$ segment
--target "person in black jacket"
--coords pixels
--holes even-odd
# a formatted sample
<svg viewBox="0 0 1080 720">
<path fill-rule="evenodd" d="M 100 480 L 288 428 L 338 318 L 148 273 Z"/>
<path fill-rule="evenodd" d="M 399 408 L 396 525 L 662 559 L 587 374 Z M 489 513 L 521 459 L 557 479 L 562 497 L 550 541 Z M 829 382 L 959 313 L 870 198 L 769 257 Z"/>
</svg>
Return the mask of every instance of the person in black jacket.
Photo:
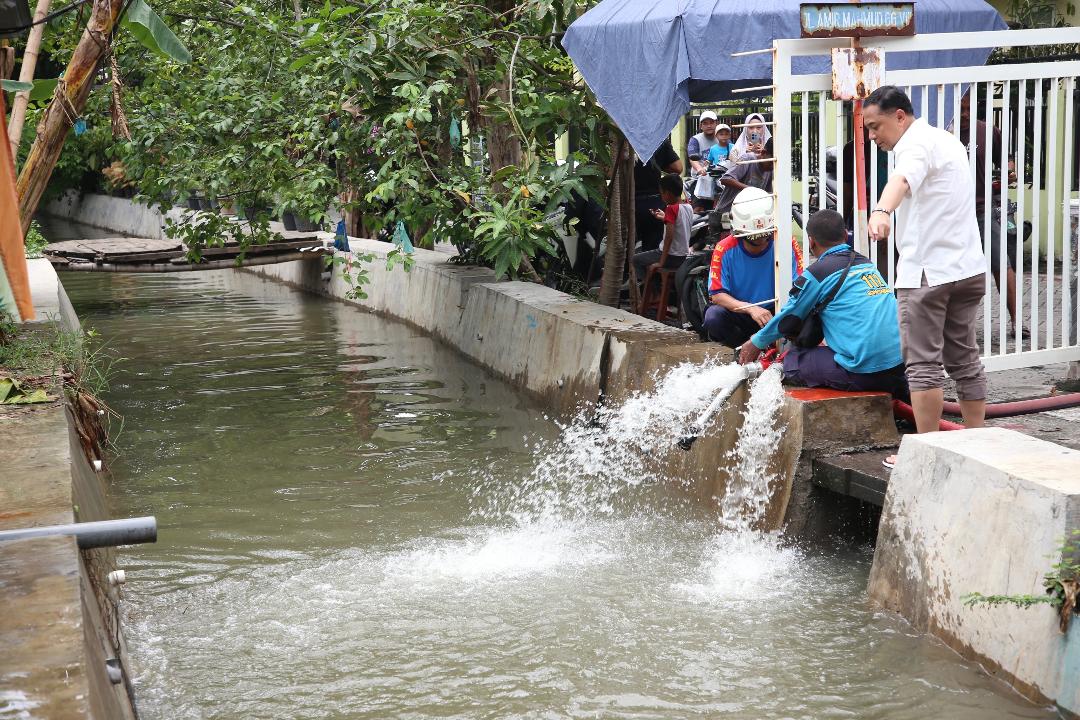
<svg viewBox="0 0 1080 720">
<path fill-rule="evenodd" d="M 663 239 L 665 223 L 654 216 L 653 211 L 667 209 L 660 196 L 660 178 L 665 173 L 681 174 L 683 170 L 682 162 L 668 138 L 645 164 L 639 157 L 635 165 L 634 175 L 635 187 L 635 227 L 640 251 L 656 250 Z"/>
</svg>

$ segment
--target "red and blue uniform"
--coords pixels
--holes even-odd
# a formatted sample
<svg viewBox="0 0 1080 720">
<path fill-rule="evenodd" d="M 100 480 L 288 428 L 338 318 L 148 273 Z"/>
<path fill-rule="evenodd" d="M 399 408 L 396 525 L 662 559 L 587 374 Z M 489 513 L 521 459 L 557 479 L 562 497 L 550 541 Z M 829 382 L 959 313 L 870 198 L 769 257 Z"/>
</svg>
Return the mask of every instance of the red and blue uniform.
<svg viewBox="0 0 1080 720">
<path fill-rule="evenodd" d="M 715 246 L 711 258 L 709 277 L 709 296 L 724 292 L 745 303 L 757 303 L 775 296 L 773 243 L 770 243 L 764 252 L 758 255 L 751 255 L 739 239 L 730 235 Z M 792 281 L 803 271 L 803 254 L 797 241 L 793 238 L 791 243 L 792 253 Z"/>
<path fill-rule="evenodd" d="M 720 293 L 726 293 L 742 303 L 761 303 L 775 296 L 774 268 L 774 242 L 770 242 L 760 254 L 752 255 L 738 237 L 728 236 L 715 247 L 711 259 L 709 278 L 709 293 L 711 298 Z M 704 334 L 709 339 L 733 347 L 738 347 L 760 328 L 749 314 L 730 311 L 716 304 L 711 304 L 706 312 L 703 325 Z M 793 282 L 803 270 L 803 258 L 801 249 L 795 239 L 791 239 L 791 264 Z M 767 303 L 762 307 L 772 310 Z"/>
</svg>

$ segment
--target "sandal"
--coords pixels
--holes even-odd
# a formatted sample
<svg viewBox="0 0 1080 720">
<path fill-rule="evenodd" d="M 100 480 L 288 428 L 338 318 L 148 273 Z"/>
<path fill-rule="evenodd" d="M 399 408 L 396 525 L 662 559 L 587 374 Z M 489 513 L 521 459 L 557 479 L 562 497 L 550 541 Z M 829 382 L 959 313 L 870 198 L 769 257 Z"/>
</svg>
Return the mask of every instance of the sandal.
<svg viewBox="0 0 1080 720">
<path fill-rule="evenodd" d="M 894 454 L 889 456 L 882 460 L 882 465 L 887 469 L 891 470 L 895 467 L 897 459 L 897 455 Z"/>
</svg>

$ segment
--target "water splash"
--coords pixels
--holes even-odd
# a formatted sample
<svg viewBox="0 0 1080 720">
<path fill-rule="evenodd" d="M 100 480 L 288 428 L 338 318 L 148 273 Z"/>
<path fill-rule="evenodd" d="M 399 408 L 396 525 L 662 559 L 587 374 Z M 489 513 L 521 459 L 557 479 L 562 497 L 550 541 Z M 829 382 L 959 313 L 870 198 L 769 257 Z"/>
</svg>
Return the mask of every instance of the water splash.
<svg viewBox="0 0 1080 720">
<path fill-rule="evenodd" d="M 673 368 L 657 381 L 655 391 L 635 394 L 620 405 L 581 412 L 570 423 L 560 426 L 561 432 L 555 440 L 535 442 L 531 449 L 536 460 L 533 471 L 523 480 L 508 487 L 500 478 L 484 475 L 473 490 L 479 516 L 492 520 L 509 518 L 520 524 L 560 519 L 564 520 L 610 514 L 615 510 L 618 497 L 629 488 L 652 484 L 660 477 L 660 460 L 670 453 L 687 427 L 708 405 L 720 390 L 740 381 L 744 373 L 739 365 L 714 363 L 700 364 L 684 363 Z"/>
<path fill-rule="evenodd" d="M 638 516 L 663 516 L 672 504 L 651 504 L 646 490 L 666 483 L 661 463 L 676 450 L 676 442 L 722 390 L 745 380 L 746 372 L 737 364 L 678 365 L 656 380 L 655 391 L 636 394 L 618 406 L 601 408 L 595 416 L 583 413 L 561 428 L 557 438 L 533 442 L 530 448 L 534 459 L 533 470 L 515 482 L 506 482 L 506 475 L 490 468 L 476 471 L 480 479 L 473 489 L 475 514 L 484 527 L 479 536 L 433 553 L 429 546 L 403 564 L 424 576 L 446 575 L 473 582 L 481 578 L 514 577 L 565 569 L 577 563 L 587 567 L 610 560 L 610 550 L 588 546 L 578 532 L 627 514 L 631 505 L 638 502 Z M 735 444 L 725 455 L 730 475 L 727 491 L 719 502 L 720 518 L 697 571 L 683 579 L 691 596 L 716 599 L 752 593 L 784 573 L 794 558 L 779 536 L 757 531 L 769 505 L 773 477 L 769 463 L 781 434 L 775 419 L 784 399 L 779 368 L 763 372 L 752 385 Z M 719 412 L 709 425 L 736 419 L 732 413 Z"/>
<path fill-rule="evenodd" d="M 771 497 L 771 488 L 775 477 L 770 472 L 769 465 L 783 432 L 776 424 L 776 415 L 784 400 L 784 391 L 781 381 L 782 375 L 778 367 L 774 365 L 764 372 L 753 384 L 736 445 L 728 454 L 731 465 L 731 474 L 727 489 L 721 501 L 722 525 L 726 530 L 742 533 L 752 530 L 763 520 Z"/>
<path fill-rule="evenodd" d="M 483 469 L 472 493 L 479 517 L 496 521 L 509 519 L 519 525 L 556 522 L 612 514 L 629 488 L 654 485 L 662 476 L 662 462 L 672 451 L 679 438 L 720 391 L 740 382 L 746 375 L 738 364 L 702 364 L 683 363 L 657 378 L 654 391 L 637 393 L 619 405 L 582 413 L 563 426 L 557 439 L 535 442 L 530 448 L 536 461 L 532 472 L 520 482 L 509 484 Z M 730 486 L 721 502 L 722 528 L 738 532 L 751 529 L 761 520 L 768 506 L 771 478 L 767 477 L 768 463 L 781 433 L 775 426 L 776 411 L 784 399 L 780 371 L 768 370 L 753 384 L 737 443 L 727 454 L 732 469 Z M 719 413 L 712 422 L 723 422 L 724 413 Z"/>
</svg>

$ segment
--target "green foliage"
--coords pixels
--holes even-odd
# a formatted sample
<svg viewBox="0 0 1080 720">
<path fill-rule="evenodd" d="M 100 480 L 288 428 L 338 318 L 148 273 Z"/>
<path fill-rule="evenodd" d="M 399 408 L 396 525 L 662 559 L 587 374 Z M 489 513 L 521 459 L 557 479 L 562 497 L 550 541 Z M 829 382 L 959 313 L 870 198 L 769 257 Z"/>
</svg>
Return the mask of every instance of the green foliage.
<svg viewBox="0 0 1080 720">
<path fill-rule="evenodd" d="M 8 79 L 0 79 L 0 89 L 7 92 L 13 92 L 28 91 L 33 89 L 34 85 L 32 82 L 25 82 Z"/>
<path fill-rule="evenodd" d="M 466 260 L 485 263 L 510 276 L 531 272 L 531 262 L 551 257 L 554 236 L 541 220 L 545 211 L 572 192 L 598 195 L 603 183 L 608 124 L 558 43 L 559 36 L 587 5 L 556 0 L 371 0 L 309 4 L 298 21 L 288 3 L 248 0 L 210 6 L 201 0 L 176 0 L 163 15 L 182 44 L 195 51 L 186 66 L 149 49 L 127 32 L 118 32 L 115 43 L 132 141 L 110 141 L 108 151 L 100 154 L 90 133 L 107 126 L 109 86 L 96 87 L 87 116 L 91 132 L 70 140 L 74 164 L 89 172 L 120 159 L 126 176 L 147 200 L 175 204 L 196 193 L 241 207 L 265 205 L 324 222 L 329 208 L 360 213 L 368 227 L 384 228 L 402 221 L 418 247 L 452 241 Z M 556 137 L 573 128 L 588 151 L 559 166 L 552 155 Z M 196 247 L 206 247 L 222 226 L 204 220 L 197 225 L 203 241 L 186 234 Z M 71 167 L 58 169 L 65 183 L 87 184 Z M 50 51 L 63 54 L 58 32 L 51 39 Z M 76 36 L 74 24 L 65 36 L 70 48 Z"/>
<path fill-rule="evenodd" d="M 367 299 L 368 295 L 362 287 L 370 281 L 370 276 L 365 266 L 374 260 L 374 254 L 368 253 L 366 254 L 353 254 L 347 255 L 337 254 L 327 257 L 327 264 L 331 270 L 335 267 L 339 268 L 342 280 L 350 287 L 345 296 L 349 300 Z M 388 262 L 388 270 L 391 263 Z"/>
<path fill-rule="evenodd" d="M 994 606 L 1008 605 L 1020 608 L 1026 608 L 1036 605 L 1050 604 L 1058 607 L 1050 596 L 1044 595 L 1040 596 L 1026 595 L 985 595 L 976 592 L 963 596 L 963 601 L 966 606 L 971 607 L 979 605 Z"/>
<path fill-rule="evenodd" d="M 28 380 L 32 385 L 50 381 L 63 375 L 65 389 L 70 393 L 84 392 L 97 396 L 106 390 L 115 364 L 120 360 L 108 352 L 100 342 L 96 332 L 91 329 L 84 332 L 68 332 L 55 322 L 41 325 L 17 324 L 5 313 L 0 315 L 0 372 L 20 380 Z"/>
<path fill-rule="evenodd" d="M 84 116 L 87 120 L 87 131 L 81 135 L 70 133 L 50 179 L 44 199 L 49 200 L 70 189 L 86 192 L 104 192 L 107 188 L 106 178 L 101 171 L 121 156 L 123 149 L 113 138 L 108 112 L 109 100 L 107 93 L 93 92 L 90 97 Z M 44 111 L 44 103 L 32 101 L 27 113 L 24 140 L 20 145 L 20 168 L 31 146 L 27 137 L 37 125 Z"/>
<path fill-rule="evenodd" d="M 191 54 L 179 39 L 144 0 L 131 0 L 120 22 L 121 26 L 146 47 L 165 58 L 184 64 L 191 62 Z"/>
<path fill-rule="evenodd" d="M 180 222 L 166 217 L 165 231 L 168 236 L 179 240 L 184 244 L 187 260 L 194 265 L 202 261 L 204 250 L 208 248 L 222 248 L 229 244 L 237 246 L 241 251 L 236 260 L 237 265 L 242 264 L 245 252 L 253 245 L 265 244 L 273 240 L 280 239 L 280 235 L 270 230 L 268 216 L 264 213 L 257 215 L 253 221 L 234 221 L 226 216 L 214 212 L 202 211 L 189 211 Z"/>
<path fill-rule="evenodd" d="M 1055 17 L 1056 0 L 1009 0 L 1005 13 L 1011 29 L 1026 29 L 1055 27 L 1059 28 L 1068 25 L 1063 17 Z M 1003 47 L 994 49 L 986 63 L 991 64 L 1017 62 L 1022 60 L 1035 61 L 1075 54 L 1080 48 L 1079 44 L 1064 44 L 1062 45 Z"/>
<path fill-rule="evenodd" d="M 0 80 L 0 89 L 7 92 L 13 92 L 30 91 L 29 97 L 30 101 L 47 101 L 52 95 L 59 79 L 54 78 L 52 79 L 36 79 L 31 82 L 24 82 L 7 79 Z"/>
<path fill-rule="evenodd" d="M 1080 612 L 1077 602 L 1077 589 L 1080 584 L 1080 529 L 1074 529 L 1062 540 L 1062 544 L 1055 556 L 1059 558 L 1044 576 L 1045 596 L 1019 595 L 994 595 L 986 596 L 976 592 L 967 595 L 962 598 L 965 605 L 970 607 L 978 605 L 996 606 L 1007 605 L 1023 608 L 1041 604 L 1048 604 L 1063 613 L 1061 627 L 1063 632 L 1067 629 L 1070 615 Z"/>
<path fill-rule="evenodd" d="M 48 241 L 41 232 L 38 222 L 34 219 L 24 239 L 24 243 L 26 250 L 26 258 L 41 258 L 43 250 L 48 243 Z"/>
</svg>

